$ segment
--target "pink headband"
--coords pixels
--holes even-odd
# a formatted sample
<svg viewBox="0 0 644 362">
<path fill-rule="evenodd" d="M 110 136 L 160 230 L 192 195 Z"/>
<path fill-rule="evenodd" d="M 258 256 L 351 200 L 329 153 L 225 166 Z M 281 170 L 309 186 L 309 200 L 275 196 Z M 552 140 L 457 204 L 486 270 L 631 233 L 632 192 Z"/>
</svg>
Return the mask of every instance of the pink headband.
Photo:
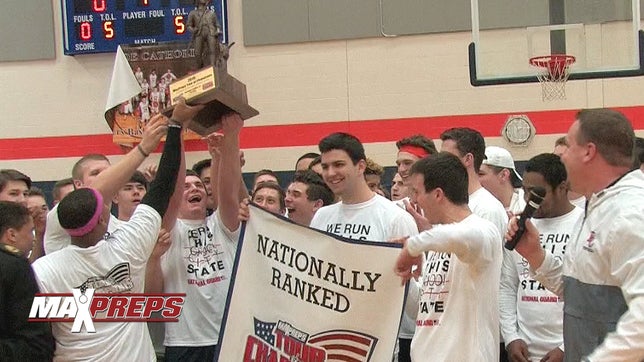
<svg viewBox="0 0 644 362">
<path fill-rule="evenodd" d="M 409 145 L 405 145 L 401 147 L 400 146 L 399 152 L 406 152 L 411 154 L 419 158 L 423 158 L 429 154 L 425 149 L 419 146 Z"/>
<path fill-rule="evenodd" d="M 92 188 L 87 188 L 92 191 L 95 197 L 96 201 L 96 208 L 92 217 L 85 225 L 77 228 L 71 229 L 65 229 L 70 236 L 75 237 L 81 237 L 87 234 L 93 230 L 97 225 L 103 209 L 103 198 L 100 192 Z"/>
</svg>

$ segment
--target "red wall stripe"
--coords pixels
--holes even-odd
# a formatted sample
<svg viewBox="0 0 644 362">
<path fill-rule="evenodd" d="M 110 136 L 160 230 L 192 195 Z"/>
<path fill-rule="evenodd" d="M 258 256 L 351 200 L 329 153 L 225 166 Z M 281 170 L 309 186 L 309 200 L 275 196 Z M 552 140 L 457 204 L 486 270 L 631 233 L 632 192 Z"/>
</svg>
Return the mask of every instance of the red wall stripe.
<svg viewBox="0 0 644 362">
<path fill-rule="evenodd" d="M 415 133 L 421 133 L 435 139 L 445 130 L 452 127 L 470 127 L 478 130 L 486 137 L 498 137 L 503 126 L 510 114 L 523 114 L 528 116 L 535 126 L 538 135 L 557 134 L 565 133 L 575 118 L 576 110 L 559 110 L 553 111 L 524 112 L 426 117 L 334 122 L 260 126 L 243 128 L 241 135 L 241 148 L 246 149 L 316 145 L 321 138 L 333 132 L 342 131 L 354 134 L 364 143 L 385 142 L 392 142 Z M 120 147 L 113 143 L 111 134 L 94 135 L 0 139 L 0 160 L 11 160 L 45 158 L 80 157 L 89 153 L 99 153 L 107 155 L 117 155 L 123 153 Z M 631 121 L 635 129 L 644 129 L 644 106 L 615 108 L 625 114 Z M 186 151 L 205 151 L 206 147 L 204 142 L 194 140 L 186 143 Z"/>
</svg>

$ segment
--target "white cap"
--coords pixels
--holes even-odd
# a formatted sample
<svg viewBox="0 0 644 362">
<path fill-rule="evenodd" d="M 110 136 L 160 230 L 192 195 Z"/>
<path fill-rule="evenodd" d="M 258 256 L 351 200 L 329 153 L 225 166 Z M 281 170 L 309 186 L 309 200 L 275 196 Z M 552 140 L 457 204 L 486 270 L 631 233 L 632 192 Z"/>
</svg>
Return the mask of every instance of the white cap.
<svg viewBox="0 0 644 362">
<path fill-rule="evenodd" d="M 515 176 L 520 180 L 522 180 L 521 176 L 516 172 L 514 161 L 509 151 L 504 148 L 499 147 L 495 146 L 488 146 L 485 150 L 486 159 L 484 159 L 482 163 L 487 165 L 510 169 L 514 172 Z"/>
</svg>

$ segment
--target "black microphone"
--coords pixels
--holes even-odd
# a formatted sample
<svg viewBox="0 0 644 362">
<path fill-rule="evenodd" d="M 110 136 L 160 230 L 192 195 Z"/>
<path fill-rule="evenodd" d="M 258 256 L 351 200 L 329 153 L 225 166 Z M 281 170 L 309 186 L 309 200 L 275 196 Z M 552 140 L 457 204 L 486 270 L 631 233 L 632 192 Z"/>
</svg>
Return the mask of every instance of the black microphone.
<svg viewBox="0 0 644 362">
<path fill-rule="evenodd" d="M 517 224 L 518 225 L 518 229 L 512 239 L 505 243 L 505 248 L 509 250 L 513 250 L 518 242 L 524 234 L 526 227 L 526 221 L 531 218 L 534 213 L 539 207 L 543 200 L 546 194 L 546 190 L 541 187 L 534 187 L 530 192 L 530 196 L 526 206 L 524 209 L 523 213 L 519 216 Z"/>
</svg>

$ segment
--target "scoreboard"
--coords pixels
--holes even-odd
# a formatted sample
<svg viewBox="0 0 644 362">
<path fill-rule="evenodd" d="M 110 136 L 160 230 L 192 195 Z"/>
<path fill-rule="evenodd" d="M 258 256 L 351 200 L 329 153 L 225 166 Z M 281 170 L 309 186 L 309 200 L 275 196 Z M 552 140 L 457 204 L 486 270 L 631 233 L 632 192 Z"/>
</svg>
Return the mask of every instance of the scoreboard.
<svg viewBox="0 0 644 362">
<path fill-rule="evenodd" d="M 190 11 L 196 8 L 194 0 L 62 0 L 64 55 L 71 55 L 110 52 L 115 52 L 119 44 L 150 44 L 169 41 L 190 41 L 192 34 L 187 27 L 188 15 Z M 223 42 L 227 42 L 227 29 L 226 0 L 217 0 L 206 5 L 210 9 L 216 11 L 223 34 Z"/>
</svg>

